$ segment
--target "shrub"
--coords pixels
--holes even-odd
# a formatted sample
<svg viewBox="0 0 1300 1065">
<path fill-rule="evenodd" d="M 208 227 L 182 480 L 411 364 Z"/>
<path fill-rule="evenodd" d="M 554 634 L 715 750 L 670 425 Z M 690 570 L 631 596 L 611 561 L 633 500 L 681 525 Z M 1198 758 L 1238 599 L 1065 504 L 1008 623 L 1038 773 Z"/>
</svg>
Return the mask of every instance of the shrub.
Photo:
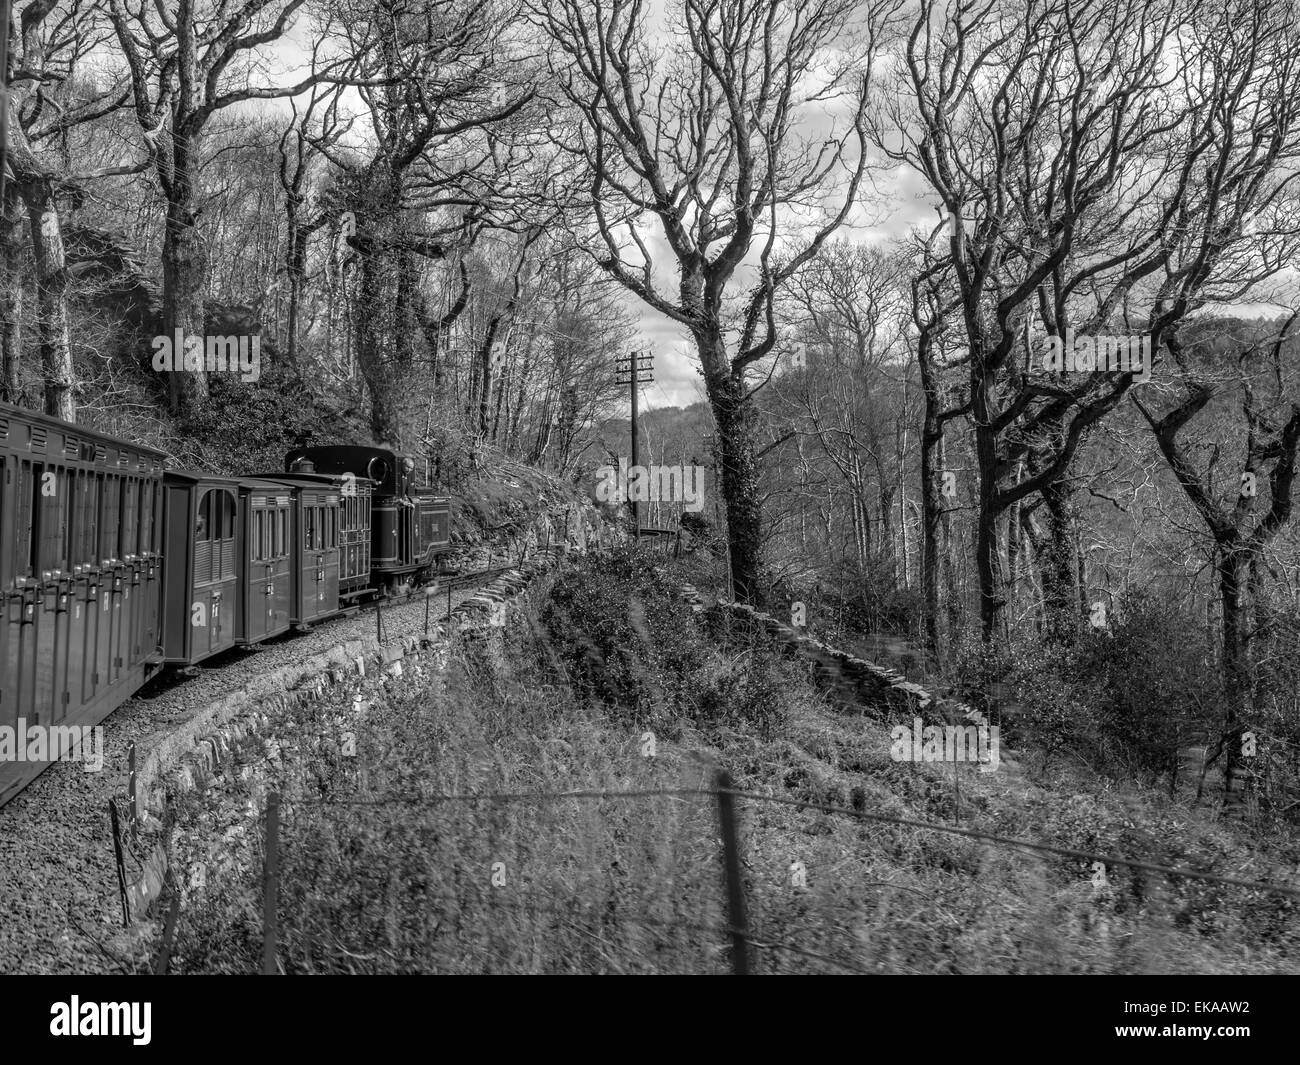
<svg viewBox="0 0 1300 1065">
<path fill-rule="evenodd" d="M 558 579 L 542 617 L 551 643 L 580 697 L 597 699 L 618 718 L 638 727 L 668 727 L 673 719 L 683 715 L 685 682 L 704 664 L 705 650 L 690 609 L 678 599 L 676 587 L 654 570 L 650 552 L 633 549 L 602 559 L 586 558 Z"/>
<path fill-rule="evenodd" d="M 1040 636 L 1017 640 L 1010 649 L 985 647 L 976 635 L 958 643 L 955 665 L 958 686 L 967 700 L 980 703 L 990 691 L 1002 691 L 1003 725 L 1009 735 L 1041 749 L 1048 757 L 1068 751 L 1100 771 L 1110 769 L 1156 778 L 1176 772 L 1179 748 L 1214 729 L 1213 710 L 1206 707 L 1218 690 L 1201 630 L 1189 615 L 1141 596 L 1120 602 L 1109 630 L 1087 629 L 1066 643 Z"/>
</svg>

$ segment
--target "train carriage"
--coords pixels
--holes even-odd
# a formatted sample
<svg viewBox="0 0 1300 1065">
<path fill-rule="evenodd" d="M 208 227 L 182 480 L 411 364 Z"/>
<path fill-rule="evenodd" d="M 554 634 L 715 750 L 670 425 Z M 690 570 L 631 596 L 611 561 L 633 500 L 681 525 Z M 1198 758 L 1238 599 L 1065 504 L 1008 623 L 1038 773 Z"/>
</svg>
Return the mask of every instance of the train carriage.
<svg viewBox="0 0 1300 1065">
<path fill-rule="evenodd" d="M 341 481 L 337 478 L 287 474 L 262 475 L 266 482 L 275 484 L 291 500 L 292 520 L 291 527 L 292 571 L 291 622 L 299 631 L 309 631 L 315 623 L 339 612 L 340 606 L 340 587 L 343 576 L 341 534 L 343 515 Z M 357 561 L 354 551 L 350 561 L 354 566 Z"/>
<path fill-rule="evenodd" d="M 339 479 L 340 497 L 340 526 L 339 530 L 340 564 L 339 591 L 341 600 L 349 601 L 369 592 L 371 577 L 371 514 L 374 483 L 367 478 L 357 478 L 345 482 Z"/>
<path fill-rule="evenodd" d="M 0 404 L 0 627 L 0 805 L 75 744 L 79 729 L 96 724 L 136 690 L 159 665 L 163 453 L 35 413 Z M 28 737 L 40 740 L 29 747 L 18 742 Z"/>
<path fill-rule="evenodd" d="M 236 645 L 239 601 L 239 479 L 169 469 L 164 475 L 165 565 L 163 629 L 164 658 L 167 664 L 188 667 Z"/>
<path fill-rule="evenodd" d="M 287 632 L 294 623 L 294 504 L 291 491 L 285 486 L 261 479 L 243 479 L 239 486 L 239 533 L 237 552 L 242 574 L 239 587 L 239 612 L 235 640 L 242 645 L 251 645 Z"/>
</svg>

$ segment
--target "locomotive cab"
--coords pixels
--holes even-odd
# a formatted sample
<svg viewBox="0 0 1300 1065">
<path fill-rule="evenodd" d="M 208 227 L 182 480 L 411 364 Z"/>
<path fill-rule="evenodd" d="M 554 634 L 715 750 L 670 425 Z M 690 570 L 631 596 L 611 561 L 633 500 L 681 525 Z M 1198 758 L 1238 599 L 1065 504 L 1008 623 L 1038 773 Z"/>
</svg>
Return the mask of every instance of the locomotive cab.
<svg viewBox="0 0 1300 1065">
<path fill-rule="evenodd" d="M 421 582 L 435 566 L 438 555 L 448 549 L 449 501 L 416 484 L 415 462 L 386 449 L 350 446 L 297 448 L 286 455 L 286 470 L 302 472 L 308 463 L 313 474 L 341 477 L 343 494 L 355 496 L 363 482 L 370 486 L 370 588 L 383 592 L 401 593 Z"/>
</svg>

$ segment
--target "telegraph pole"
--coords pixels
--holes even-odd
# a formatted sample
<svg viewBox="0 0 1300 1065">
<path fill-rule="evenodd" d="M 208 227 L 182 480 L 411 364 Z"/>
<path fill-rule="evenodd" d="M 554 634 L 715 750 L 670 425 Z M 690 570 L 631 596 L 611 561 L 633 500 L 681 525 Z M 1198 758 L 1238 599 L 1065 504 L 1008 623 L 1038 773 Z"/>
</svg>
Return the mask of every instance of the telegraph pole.
<svg viewBox="0 0 1300 1065">
<path fill-rule="evenodd" d="M 637 351 L 628 356 L 616 356 L 616 372 L 619 384 L 627 383 L 630 387 L 631 431 L 631 450 L 630 467 L 639 466 L 638 429 L 639 406 L 638 383 L 653 383 L 653 355 L 647 351 Z M 637 500 L 631 498 L 629 476 L 629 501 L 633 517 L 637 542 L 639 543 L 641 526 L 639 504 Z"/>
</svg>

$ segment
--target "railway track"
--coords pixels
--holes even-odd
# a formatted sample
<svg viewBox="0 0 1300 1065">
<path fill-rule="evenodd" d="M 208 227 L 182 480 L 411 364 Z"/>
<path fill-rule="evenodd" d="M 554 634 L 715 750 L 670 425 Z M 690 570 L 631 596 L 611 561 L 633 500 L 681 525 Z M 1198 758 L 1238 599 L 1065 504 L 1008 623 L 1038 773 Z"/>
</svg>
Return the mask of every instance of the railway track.
<svg viewBox="0 0 1300 1065">
<path fill-rule="evenodd" d="M 346 612 L 345 616 L 354 616 L 360 612 L 376 614 L 376 634 L 382 641 L 385 635 L 383 624 L 384 612 L 394 607 L 424 600 L 426 604 L 425 621 L 425 636 L 427 640 L 429 625 L 438 618 L 433 617 L 430 604 L 445 595 L 447 611 L 443 617 L 449 618 L 452 611 L 451 600 L 452 594 L 485 585 L 503 574 L 518 569 L 513 565 L 502 565 L 464 573 L 438 575 L 432 584 L 426 585 L 399 596 L 380 596 L 357 604 L 356 610 Z"/>
<path fill-rule="evenodd" d="M 499 576 L 518 568 L 514 565 L 502 565 L 482 569 L 468 574 L 446 575 L 437 578 L 439 589 L 443 591 L 457 591 L 487 583 Z"/>
<path fill-rule="evenodd" d="M 352 607 L 322 620 L 307 630 L 289 633 L 257 645 L 236 647 L 211 658 L 201 666 L 165 671 L 155 676 L 139 689 L 134 698 L 150 701 L 198 677 L 217 674 L 237 663 L 253 660 L 266 650 L 289 645 L 311 633 L 327 633 L 333 627 L 362 616 L 375 615 L 375 634 L 381 641 L 391 635 L 385 618 L 392 612 L 422 601 L 426 603 L 424 618 L 424 636 L 428 638 L 430 626 L 451 616 L 451 597 L 455 594 L 485 585 L 503 574 L 518 569 L 516 565 L 499 565 L 471 571 L 437 575 L 434 582 L 401 595 L 386 595 L 358 602 Z M 434 612 L 433 606 L 441 600 L 446 606 L 446 613 Z"/>
</svg>

